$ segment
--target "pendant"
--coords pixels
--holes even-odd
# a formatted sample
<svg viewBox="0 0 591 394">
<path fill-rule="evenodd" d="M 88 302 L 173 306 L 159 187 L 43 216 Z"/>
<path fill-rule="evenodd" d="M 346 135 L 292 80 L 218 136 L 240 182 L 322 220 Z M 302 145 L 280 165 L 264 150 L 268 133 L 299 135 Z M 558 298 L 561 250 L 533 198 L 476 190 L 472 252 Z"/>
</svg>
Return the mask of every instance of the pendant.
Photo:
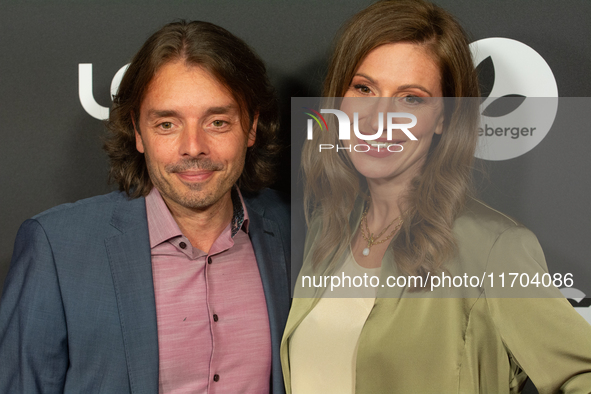
<svg viewBox="0 0 591 394">
<path fill-rule="evenodd" d="M 370 252 L 370 247 L 372 246 L 373 242 L 373 234 L 370 234 L 367 247 L 362 251 L 363 256 L 368 256 Z"/>
</svg>

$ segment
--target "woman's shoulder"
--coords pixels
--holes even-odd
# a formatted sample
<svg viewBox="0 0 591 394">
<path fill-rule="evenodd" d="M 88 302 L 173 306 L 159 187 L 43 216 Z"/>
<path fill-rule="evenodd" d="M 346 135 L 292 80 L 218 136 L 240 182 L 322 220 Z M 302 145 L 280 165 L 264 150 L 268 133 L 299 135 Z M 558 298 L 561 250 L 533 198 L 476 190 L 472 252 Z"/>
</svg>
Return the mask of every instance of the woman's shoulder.
<svg viewBox="0 0 591 394">
<path fill-rule="evenodd" d="M 454 224 L 454 233 L 459 246 L 460 259 L 483 269 L 499 271 L 514 270 L 520 269 L 519 272 L 530 272 L 547 271 L 545 260 L 541 247 L 536 236 L 522 224 L 513 218 L 494 209 L 483 202 L 476 199 L 471 199 L 463 212 L 456 220 Z"/>
<path fill-rule="evenodd" d="M 454 224 L 454 230 L 464 230 L 476 236 L 494 237 L 495 238 L 507 231 L 530 232 L 525 226 L 515 219 L 510 216 L 499 211 L 491 207 L 482 201 L 474 198 L 469 199 L 462 213 L 456 220 Z"/>
</svg>

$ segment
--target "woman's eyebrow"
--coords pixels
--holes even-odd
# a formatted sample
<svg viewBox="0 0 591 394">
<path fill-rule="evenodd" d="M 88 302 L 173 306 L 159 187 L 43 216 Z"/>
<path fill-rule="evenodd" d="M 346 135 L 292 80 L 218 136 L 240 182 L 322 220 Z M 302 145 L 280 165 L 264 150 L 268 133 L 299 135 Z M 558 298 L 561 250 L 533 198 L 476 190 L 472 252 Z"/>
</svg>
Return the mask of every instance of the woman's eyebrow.
<svg viewBox="0 0 591 394">
<path fill-rule="evenodd" d="M 404 84 L 406 85 L 401 85 L 396 89 L 400 90 L 411 89 L 413 88 L 418 89 L 432 96 L 432 93 L 427 89 L 424 86 L 416 84 Z M 368 80 L 373 84 L 377 84 L 377 82 L 372 78 L 368 75 L 361 73 L 357 73 L 353 76 L 356 77 L 360 77 L 364 78 Z"/>
<path fill-rule="evenodd" d="M 356 77 L 362 77 L 370 81 L 371 83 L 376 84 L 376 81 L 374 79 L 367 75 L 362 73 L 357 73 L 353 76 Z"/>
<path fill-rule="evenodd" d="M 415 84 L 405 84 L 407 85 L 402 85 L 397 88 L 400 90 L 413 89 L 418 89 L 432 96 L 432 93 L 427 89 L 424 86 Z"/>
</svg>

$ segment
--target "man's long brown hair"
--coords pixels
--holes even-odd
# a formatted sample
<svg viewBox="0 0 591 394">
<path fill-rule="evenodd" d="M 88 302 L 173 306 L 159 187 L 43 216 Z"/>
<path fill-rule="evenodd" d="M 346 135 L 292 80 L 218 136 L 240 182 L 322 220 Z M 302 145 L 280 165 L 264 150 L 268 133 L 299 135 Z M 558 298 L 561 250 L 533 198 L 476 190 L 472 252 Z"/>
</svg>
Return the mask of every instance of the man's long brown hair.
<svg viewBox="0 0 591 394">
<path fill-rule="evenodd" d="M 134 124 L 139 125 L 140 107 L 150 83 L 159 69 L 168 62 L 183 61 L 189 65 L 200 66 L 212 74 L 233 96 L 240 107 L 243 131 L 249 131 L 257 114 L 258 118 L 255 144 L 247 150 L 245 166 L 237 185 L 246 191 L 257 191 L 270 184 L 274 179 L 273 162 L 279 148 L 276 142 L 276 135 L 279 125 L 278 105 L 275 93 L 268 79 L 265 66 L 258 56 L 241 40 L 222 28 L 207 22 L 193 21 L 179 21 L 168 24 L 151 36 L 134 57 L 121 82 L 107 122 L 108 133 L 103 144 L 110 161 L 109 179 L 132 198 L 146 196 L 152 188 L 144 156 L 136 150 Z"/>
</svg>

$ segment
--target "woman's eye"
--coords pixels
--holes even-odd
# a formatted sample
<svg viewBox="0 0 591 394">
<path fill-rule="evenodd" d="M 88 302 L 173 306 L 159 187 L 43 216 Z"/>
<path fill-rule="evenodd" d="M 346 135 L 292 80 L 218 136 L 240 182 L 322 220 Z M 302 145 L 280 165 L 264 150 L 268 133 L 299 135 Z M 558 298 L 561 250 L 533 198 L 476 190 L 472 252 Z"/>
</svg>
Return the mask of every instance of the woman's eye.
<svg viewBox="0 0 591 394">
<path fill-rule="evenodd" d="M 371 89 L 365 85 L 359 84 L 355 85 L 354 84 L 354 88 L 360 92 L 364 94 L 369 94 L 371 93 Z"/>
<path fill-rule="evenodd" d="M 405 98 L 404 96 L 404 101 L 408 104 L 419 104 L 424 102 L 425 101 L 421 98 L 416 96 L 406 96 Z"/>
</svg>

